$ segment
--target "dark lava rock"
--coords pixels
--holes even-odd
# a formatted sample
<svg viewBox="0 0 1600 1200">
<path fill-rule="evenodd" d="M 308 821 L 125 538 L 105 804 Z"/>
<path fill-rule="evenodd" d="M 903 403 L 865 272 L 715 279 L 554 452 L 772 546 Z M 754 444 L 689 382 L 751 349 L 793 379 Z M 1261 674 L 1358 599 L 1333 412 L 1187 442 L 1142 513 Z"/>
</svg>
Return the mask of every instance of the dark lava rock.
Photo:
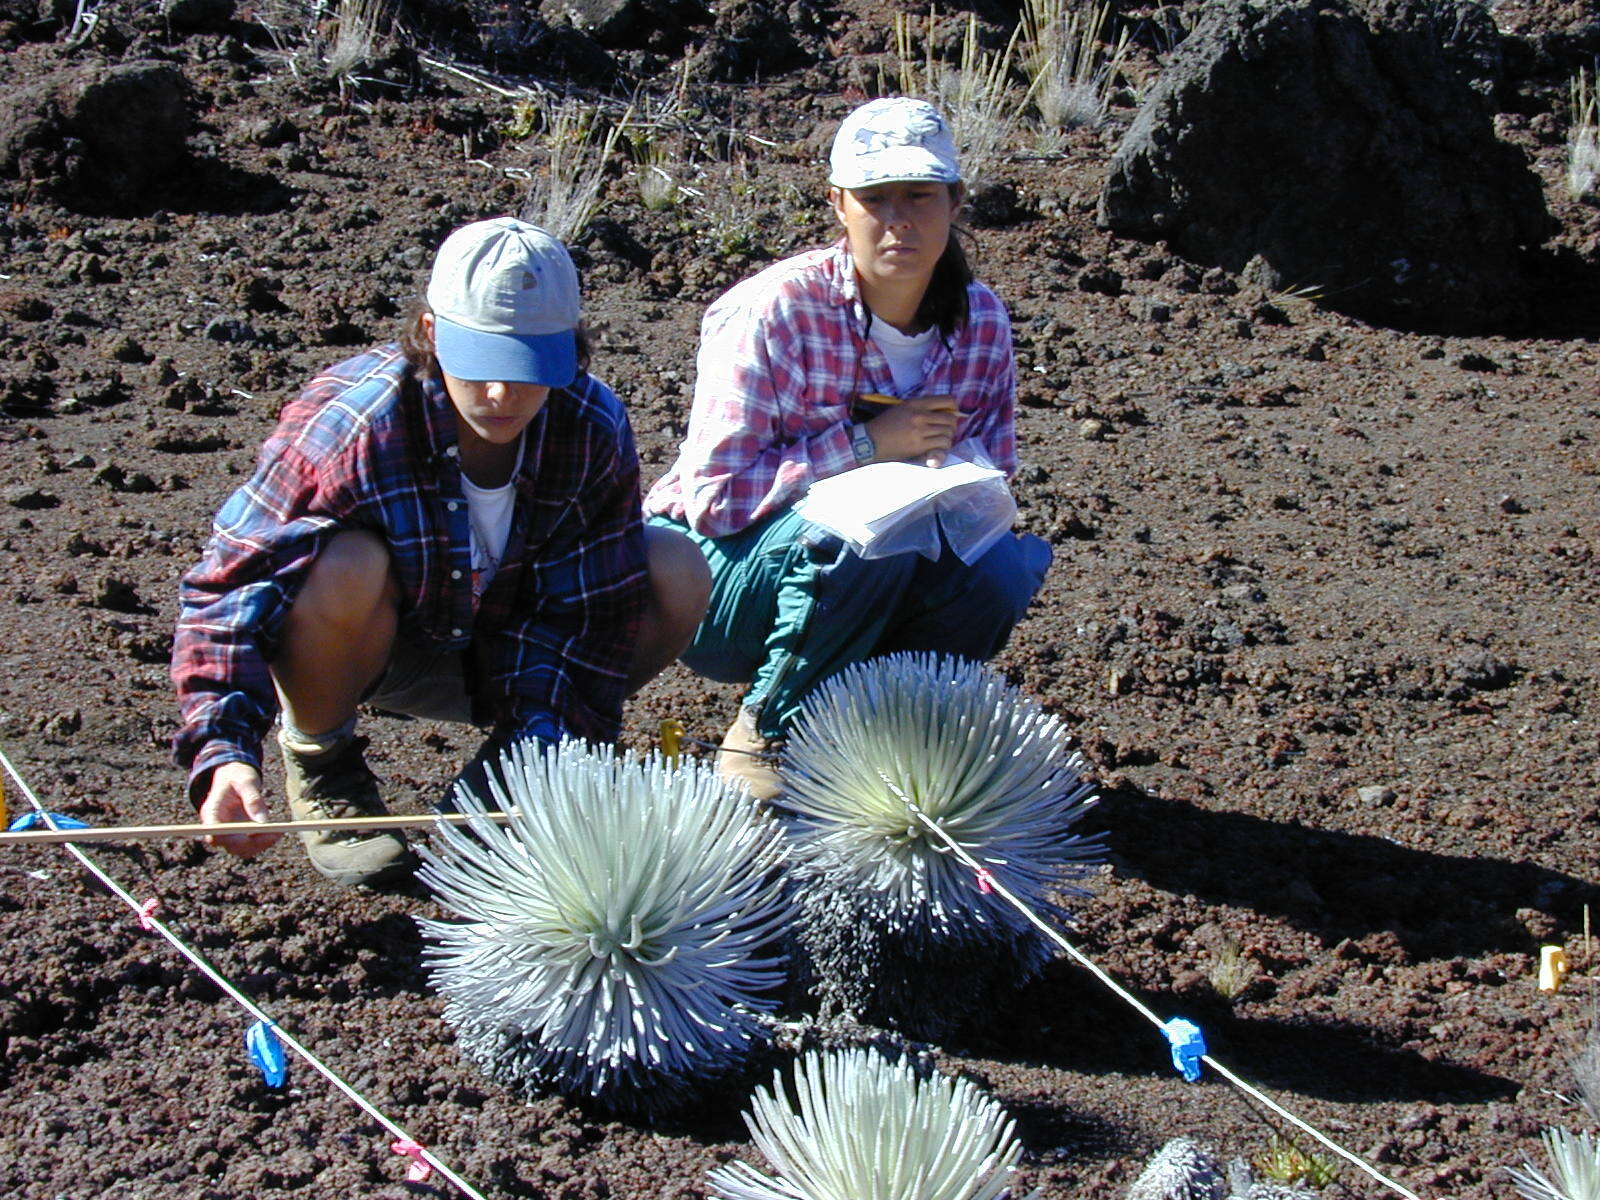
<svg viewBox="0 0 1600 1200">
<path fill-rule="evenodd" d="M 59 505 L 60 501 L 54 494 L 33 487 L 23 486 L 10 488 L 4 494 L 5 502 L 11 507 L 27 511 L 33 511 L 53 508 Z"/>
<path fill-rule="evenodd" d="M 169 26 L 175 33 L 227 32 L 235 15 L 235 0 L 162 0 L 161 12 Z"/>
<path fill-rule="evenodd" d="M 699 3 L 670 0 L 542 0 L 541 13 L 553 25 L 569 24 L 610 50 L 654 44 L 669 47 L 680 47 L 688 41 L 691 25 L 707 22 L 711 16 Z"/>
<path fill-rule="evenodd" d="M 1449 678 L 1453 684 L 1452 694 L 1460 696 L 1472 691 L 1498 690 L 1507 686 L 1516 679 L 1517 666 L 1481 649 L 1469 649 L 1456 656 L 1448 665 Z"/>
<path fill-rule="evenodd" d="M 0 24 L 11 25 L 23 36 L 31 40 L 49 40 L 72 21 L 76 10 L 76 0 L 0 0 Z"/>
<path fill-rule="evenodd" d="M 731 0 L 718 6 L 712 33 L 690 59 L 695 73 L 716 82 L 743 83 L 807 64 L 813 57 L 796 32 L 813 28 L 819 20 L 803 0 L 787 6 L 772 0 Z"/>
<path fill-rule="evenodd" d="M 552 23 L 541 13 L 539 0 L 406 0 L 404 11 L 407 25 L 426 41 L 447 48 L 474 61 L 482 61 L 499 70 L 562 79 L 578 85 L 607 86 L 618 77 L 617 63 L 596 40 L 571 23 Z"/>
<path fill-rule="evenodd" d="M 134 584 L 126 579 L 114 576 L 108 576 L 97 581 L 91 603 L 96 607 L 112 611 L 133 613 L 141 611 L 143 607 Z"/>
<path fill-rule="evenodd" d="M 1412 30 L 1438 43 L 1446 60 L 1460 78 L 1486 99 L 1495 100 L 1506 86 L 1506 41 L 1497 26 L 1489 6 L 1475 0 L 1366 0 L 1365 9 L 1378 27 Z"/>
<path fill-rule="evenodd" d="M 190 126 L 184 78 L 175 67 L 157 62 L 137 61 L 110 67 L 87 67 L 64 71 L 11 93 L 0 117 L 0 174 L 45 193 L 76 211 L 123 213 L 146 207 L 156 191 L 170 183 L 187 153 L 186 139 Z"/>
<path fill-rule="evenodd" d="M 1105 264 L 1096 264 L 1088 267 L 1080 273 L 1077 279 L 1077 286 L 1080 291 L 1114 296 L 1122 294 L 1124 281 L 1120 273 Z"/>
<path fill-rule="evenodd" d="M 1341 0 L 1222 0 L 1209 6 L 1152 91 L 1114 157 L 1100 200 L 1099 221 L 1122 235 L 1165 239 L 1188 257 L 1238 272 L 1257 255 L 1279 286 L 1317 286 L 1326 304 L 1368 319 L 1403 327 L 1463 330 L 1496 327 L 1520 319 L 1527 310 L 1526 252 L 1554 232 L 1538 182 L 1518 150 L 1495 139 L 1489 108 L 1449 62 L 1431 25 L 1397 22 L 1374 29 Z"/>
<path fill-rule="evenodd" d="M 15 291 L 0 291 L 0 314 L 27 321 L 37 321 L 46 319 L 54 314 L 54 308 L 43 298 L 23 292 Z"/>
</svg>

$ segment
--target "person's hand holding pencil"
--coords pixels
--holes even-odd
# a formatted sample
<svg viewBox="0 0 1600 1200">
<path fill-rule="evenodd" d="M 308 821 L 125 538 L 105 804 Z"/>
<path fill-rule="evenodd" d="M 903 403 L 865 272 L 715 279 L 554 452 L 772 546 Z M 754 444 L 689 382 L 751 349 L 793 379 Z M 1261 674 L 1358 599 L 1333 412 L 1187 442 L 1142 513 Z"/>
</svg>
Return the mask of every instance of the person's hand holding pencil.
<svg viewBox="0 0 1600 1200">
<path fill-rule="evenodd" d="M 951 395 L 925 395 L 903 399 L 876 393 L 864 393 L 858 398 L 864 403 L 885 406 L 885 410 L 865 423 L 866 431 L 872 439 L 876 452 L 873 461 L 920 461 L 931 468 L 941 465 L 955 438 L 960 416 L 956 398 Z"/>
</svg>

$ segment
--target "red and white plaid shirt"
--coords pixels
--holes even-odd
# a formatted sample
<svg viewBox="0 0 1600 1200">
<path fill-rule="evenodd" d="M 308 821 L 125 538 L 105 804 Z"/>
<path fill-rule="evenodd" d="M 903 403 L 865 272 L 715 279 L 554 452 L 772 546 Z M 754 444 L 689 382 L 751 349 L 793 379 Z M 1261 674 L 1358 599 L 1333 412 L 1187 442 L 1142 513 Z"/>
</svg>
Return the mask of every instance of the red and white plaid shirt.
<svg viewBox="0 0 1600 1200">
<path fill-rule="evenodd" d="M 813 482 L 856 467 L 849 426 L 882 410 L 858 401 L 863 392 L 901 396 L 882 352 L 868 336 L 869 314 L 860 297 L 852 258 L 843 242 L 784 260 L 730 289 L 709 308 L 702 323 L 694 399 L 686 438 L 676 462 L 651 489 L 644 502 L 645 512 L 667 514 L 714 538 L 738 532 L 803 496 Z M 968 289 L 969 317 L 950 339 L 934 338 L 923 362 L 922 379 L 906 395 L 955 395 L 962 415 L 955 440 L 977 437 L 995 464 L 1009 475 L 1016 470 L 1014 419 L 1015 374 L 1009 317 L 1001 301 L 986 287 L 974 282 Z"/>
</svg>

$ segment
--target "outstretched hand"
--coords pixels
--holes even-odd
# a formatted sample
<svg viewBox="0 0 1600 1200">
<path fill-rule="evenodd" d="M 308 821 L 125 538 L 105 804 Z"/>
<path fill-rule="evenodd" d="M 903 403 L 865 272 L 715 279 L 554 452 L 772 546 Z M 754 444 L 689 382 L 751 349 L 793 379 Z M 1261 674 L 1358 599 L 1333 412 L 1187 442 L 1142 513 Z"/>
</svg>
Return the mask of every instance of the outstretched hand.
<svg viewBox="0 0 1600 1200">
<path fill-rule="evenodd" d="M 201 823 L 214 824 L 268 820 L 270 815 L 267 803 L 261 792 L 261 777 L 256 768 L 244 762 L 228 762 L 214 769 L 207 795 L 199 810 Z M 208 844 L 241 858 L 252 858 L 266 851 L 282 836 L 278 833 L 251 834 L 242 833 L 206 837 Z"/>
<path fill-rule="evenodd" d="M 872 438 L 876 449 L 875 461 L 918 461 L 932 467 L 941 465 L 954 440 L 960 416 L 956 398 L 950 395 L 930 395 L 904 399 L 866 423 L 866 430 Z"/>
</svg>

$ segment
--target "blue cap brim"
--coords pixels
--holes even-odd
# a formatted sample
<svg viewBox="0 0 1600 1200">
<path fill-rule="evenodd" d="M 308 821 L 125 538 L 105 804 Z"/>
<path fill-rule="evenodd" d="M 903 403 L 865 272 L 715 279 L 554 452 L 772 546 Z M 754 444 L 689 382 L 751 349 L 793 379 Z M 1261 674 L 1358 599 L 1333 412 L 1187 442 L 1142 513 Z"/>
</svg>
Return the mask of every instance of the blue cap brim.
<svg viewBox="0 0 1600 1200">
<path fill-rule="evenodd" d="M 434 336 L 436 355 L 444 372 L 464 380 L 532 383 L 561 388 L 573 382 L 578 372 L 576 336 L 572 329 L 542 335 L 523 335 L 485 332 L 468 328 L 441 318 L 436 318 Z"/>
</svg>

